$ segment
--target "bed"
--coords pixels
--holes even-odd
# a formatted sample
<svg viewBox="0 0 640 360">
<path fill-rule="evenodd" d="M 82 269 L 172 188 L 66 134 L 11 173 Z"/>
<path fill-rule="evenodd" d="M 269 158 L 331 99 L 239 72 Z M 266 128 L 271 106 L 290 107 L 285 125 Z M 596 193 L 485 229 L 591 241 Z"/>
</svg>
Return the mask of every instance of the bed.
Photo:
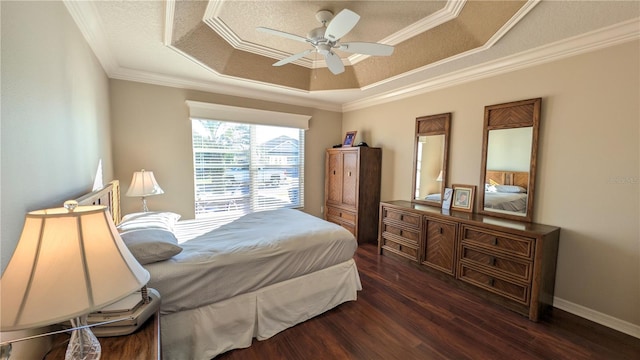
<svg viewBox="0 0 640 360">
<path fill-rule="evenodd" d="M 358 244 L 350 232 L 339 226 L 296 210 L 281 209 L 265 212 L 249 214 L 229 224 L 216 228 L 209 222 L 201 220 L 171 221 L 171 213 L 156 213 L 167 216 L 165 236 L 175 235 L 174 245 L 179 249 L 167 259 L 143 264 L 152 276 L 148 286 L 159 291 L 162 298 L 161 313 L 162 351 L 164 359 L 210 359 L 228 350 L 250 346 L 253 339 L 264 340 L 294 325 L 314 317 L 347 301 L 354 301 L 362 287 L 353 257 Z M 131 225 L 143 218 L 129 215 L 121 217 L 119 203 L 119 184 L 115 180 L 103 189 L 78 199 L 80 204 L 103 204 L 109 206 L 127 246 Z M 140 257 L 141 264 L 148 258 Z"/>
<path fill-rule="evenodd" d="M 498 170 L 486 170 L 485 187 L 484 208 L 513 212 L 525 213 L 527 208 L 527 195 L 529 172 L 521 172 Z"/>
</svg>

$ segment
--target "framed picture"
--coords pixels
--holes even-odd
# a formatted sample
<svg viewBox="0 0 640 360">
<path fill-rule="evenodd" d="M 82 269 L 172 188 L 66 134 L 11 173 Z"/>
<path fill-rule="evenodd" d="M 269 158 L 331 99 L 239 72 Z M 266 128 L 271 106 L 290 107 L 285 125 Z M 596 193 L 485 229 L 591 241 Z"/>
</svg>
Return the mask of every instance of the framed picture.
<svg viewBox="0 0 640 360">
<path fill-rule="evenodd" d="M 349 147 L 353 146 L 357 132 L 358 131 L 351 131 L 347 132 L 342 146 L 345 147 Z"/>
<path fill-rule="evenodd" d="M 444 198 L 442 202 L 442 208 L 446 210 L 448 210 L 451 208 L 453 189 L 451 188 L 445 188 L 444 194 Z"/>
<path fill-rule="evenodd" d="M 469 212 L 473 212 L 474 204 L 474 199 L 476 186 L 472 185 L 455 185 L 454 183 L 453 187 L 452 208 L 454 210 Z"/>
</svg>

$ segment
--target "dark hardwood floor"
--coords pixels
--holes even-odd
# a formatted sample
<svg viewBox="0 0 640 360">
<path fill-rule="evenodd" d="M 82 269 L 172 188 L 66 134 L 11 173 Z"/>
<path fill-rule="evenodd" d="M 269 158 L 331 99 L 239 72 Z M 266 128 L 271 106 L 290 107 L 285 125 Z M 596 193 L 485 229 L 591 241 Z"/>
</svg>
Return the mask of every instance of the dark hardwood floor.
<svg viewBox="0 0 640 360">
<path fill-rule="evenodd" d="M 237 359 L 481 359 L 607 359 L 640 359 L 640 340 L 554 308 L 551 315 L 536 324 L 525 317 L 500 307 L 394 258 L 377 255 L 377 246 L 366 244 L 358 248 L 356 259 L 363 286 L 357 301 L 345 303 L 321 315 L 284 331 L 265 341 L 255 341 L 250 348 L 234 350 L 220 355 L 216 359 L 232 360 Z"/>
</svg>

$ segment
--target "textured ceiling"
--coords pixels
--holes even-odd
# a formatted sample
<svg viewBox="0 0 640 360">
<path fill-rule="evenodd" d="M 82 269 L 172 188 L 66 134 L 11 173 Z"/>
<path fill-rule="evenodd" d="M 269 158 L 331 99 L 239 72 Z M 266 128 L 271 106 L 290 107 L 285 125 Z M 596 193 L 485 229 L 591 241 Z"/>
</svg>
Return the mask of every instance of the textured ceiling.
<svg viewBox="0 0 640 360">
<path fill-rule="evenodd" d="M 483 46 L 491 39 L 502 35 L 520 19 L 525 1 L 469 1 L 465 2 L 423 1 L 365 1 L 343 2 L 299 1 L 214 1 L 207 3 L 178 0 L 166 20 L 173 29 L 169 45 L 188 57 L 220 74 L 309 91 L 362 88 Z M 311 48 L 309 44 L 256 31 L 256 26 L 262 26 L 305 37 L 308 32 L 322 24 L 314 17 L 319 10 L 328 10 L 336 14 L 346 8 L 357 13 L 361 18 L 357 25 L 340 41 L 345 42 L 353 41 L 376 42 L 395 46 L 395 52 L 390 57 L 362 56 L 336 51 L 347 67 L 344 73 L 335 76 L 327 70 L 321 56 L 313 52 L 297 62 L 280 67 L 273 67 L 274 59 L 281 59 Z"/>
<path fill-rule="evenodd" d="M 247 1 L 125 0 L 85 1 L 62 0 L 110 78 L 192 89 L 339 111 L 344 111 L 554 60 L 640 38 L 640 2 L 636 1 L 363 1 L 313 1 L 279 0 Z M 367 57 L 338 52 L 347 68 L 343 74 L 333 75 L 326 68 L 323 60 L 313 54 L 281 67 L 270 66 L 275 62 L 305 49 L 306 44 L 255 31 L 256 27 L 263 26 L 302 36 L 320 24 L 314 16 L 319 9 L 327 9 L 336 13 L 346 7 L 362 16 L 353 30 L 344 36 L 344 41 L 378 42 L 396 46 L 391 57 Z"/>
</svg>

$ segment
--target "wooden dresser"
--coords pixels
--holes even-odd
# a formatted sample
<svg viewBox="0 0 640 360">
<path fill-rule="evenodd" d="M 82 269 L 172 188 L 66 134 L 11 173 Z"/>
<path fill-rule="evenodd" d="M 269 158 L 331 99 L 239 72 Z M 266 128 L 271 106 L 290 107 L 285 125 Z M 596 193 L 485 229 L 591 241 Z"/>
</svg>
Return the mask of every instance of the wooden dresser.
<svg viewBox="0 0 640 360">
<path fill-rule="evenodd" d="M 340 225 L 352 232 L 359 243 L 368 242 L 375 243 L 377 238 L 378 216 L 378 209 L 380 198 L 381 168 L 381 159 L 382 153 L 381 148 L 365 147 L 328 148 L 326 152 L 325 197 L 325 204 L 324 215 L 326 220 Z"/>
<path fill-rule="evenodd" d="M 380 254 L 392 254 L 405 258 L 439 274 L 447 274 L 443 278 L 451 280 L 501 305 L 523 314 L 536 322 L 552 304 L 554 291 L 556 264 L 560 231 L 558 227 L 500 219 L 488 216 L 454 211 L 444 211 L 440 208 L 403 201 L 380 202 L 380 216 L 378 246 Z"/>
</svg>

